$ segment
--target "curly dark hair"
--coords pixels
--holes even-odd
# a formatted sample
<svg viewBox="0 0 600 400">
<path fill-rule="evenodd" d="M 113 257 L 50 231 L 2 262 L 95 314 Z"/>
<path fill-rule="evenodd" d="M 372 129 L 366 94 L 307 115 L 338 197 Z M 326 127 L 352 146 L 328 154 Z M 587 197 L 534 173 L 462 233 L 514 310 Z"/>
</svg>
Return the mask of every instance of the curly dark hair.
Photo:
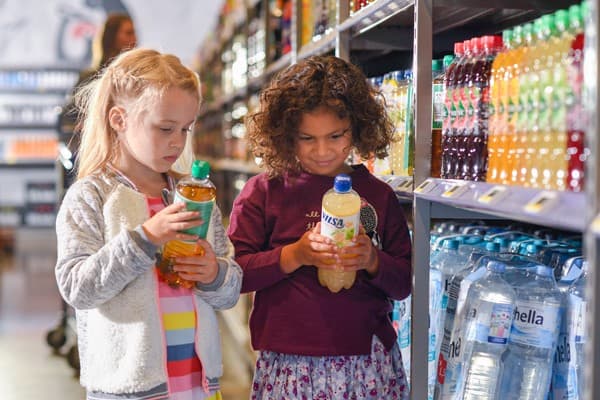
<svg viewBox="0 0 600 400">
<path fill-rule="evenodd" d="M 388 154 L 387 149 L 392 140 L 394 127 L 385 110 L 385 102 L 381 93 L 368 82 L 365 76 L 357 66 L 333 56 L 313 56 L 297 63 L 280 72 L 260 94 L 260 104 L 258 111 L 246 117 L 246 122 L 249 144 L 255 156 L 262 158 L 263 165 L 270 176 L 279 176 L 286 172 L 297 172 L 301 169 L 295 153 L 297 133 L 303 114 L 324 106 L 328 108 L 341 119 L 349 118 L 352 129 L 352 143 L 359 155 L 365 159 L 372 156 L 383 158 Z"/>
</svg>

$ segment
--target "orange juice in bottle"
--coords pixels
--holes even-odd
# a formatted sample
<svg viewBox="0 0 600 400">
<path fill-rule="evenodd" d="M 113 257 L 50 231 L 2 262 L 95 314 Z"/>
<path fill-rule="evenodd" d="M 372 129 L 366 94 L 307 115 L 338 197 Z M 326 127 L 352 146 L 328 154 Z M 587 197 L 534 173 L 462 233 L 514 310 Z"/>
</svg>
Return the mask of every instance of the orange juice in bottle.
<svg viewBox="0 0 600 400">
<path fill-rule="evenodd" d="M 195 160 L 191 169 L 191 175 L 181 179 L 177 184 L 174 196 L 174 203 L 185 202 L 187 211 L 200 211 L 200 217 L 203 221 L 202 225 L 183 231 L 186 233 L 192 234 L 204 239 L 206 237 L 212 212 L 216 197 L 216 189 L 213 183 L 209 179 L 210 166 L 208 162 L 199 160 Z M 162 252 L 162 256 L 158 264 L 158 271 L 159 277 L 172 286 L 191 288 L 194 283 L 181 278 L 178 273 L 173 270 L 173 259 L 178 256 L 203 255 L 205 250 L 194 241 L 172 240 L 165 244 Z"/>
<path fill-rule="evenodd" d="M 533 73 L 533 66 L 535 59 L 535 39 L 533 33 L 533 23 L 528 23 L 523 26 L 522 31 L 523 44 L 521 61 L 517 67 L 518 71 L 519 96 L 518 105 L 515 111 L 517 115 L 515 125 L 513 171 L 511 179 L 511 183 L 523 186 L 527 186 L 528 182 L 528 161 L 527 159 L 528 135 L 531 129 L 531 122 L 532 104 L 530 97 L 532 91 L 533 81 L 532 77 Z"/>
<path fill-rule="evenodd" d="M 503 75 L 501 79 L 502 85 L 500 90 L 504 112 L 502 126 L 502 132 L 500 136 L 498 145 L 502 150 L 502 155 L 498 157 L 498 183 L 506 184 L 510 183 L 514 161 L 515 135 L 515 125 L 518 114 L 517 110 L 519 95 L 519 71 L 518 64 L 520 61 L 521 48 L 520 47 L 522 37 L 521 35 L 522 31 L 520 27 L 516 27 L 513 30 L 505 31 L 504 44 L 506 50 Z"/>
<path fill-rule="evenodd" d="M 505 135 L 506 115 L 505 111 L 507 90 L 505 88 L 507 85 L 504 78 L 507 60 L 508 46 L 510 31 L 506 29 L 503 33 L 501 43 L 497 43 L 498 49 L 504 48 L 497 55 L 492 64 L 492 69 L 490 78 L 489 128 L 487 145 L 488 149 L 488 161 L 486 177 L 486 182 L 499 183 L 499 166 L 500 162 L 504 156 L 504 148 L 501 140 Z"/>
<path fill-rule="evenodd" d="M 323 197 L 322 202 L 321 225 L 321 234 L 328 237 L 334 241 L 335 245 L 339 247 L 353 246 L 352 239 L 358 235 L 360 220 L 360 215 L 361 199 L 357 192 L 352 189 L 352 181 L 350 176 L 345 174 L 340 174 L 335 177 L 333 188 L 327 191 Z M 341 271 L 318 268 L 318 278 L 321 285 L 327 287 L 331 292 L 336 293 L 343 288 L 349 289 L 354 283 L 356 275 L 356 271 Z"/>
</svg>

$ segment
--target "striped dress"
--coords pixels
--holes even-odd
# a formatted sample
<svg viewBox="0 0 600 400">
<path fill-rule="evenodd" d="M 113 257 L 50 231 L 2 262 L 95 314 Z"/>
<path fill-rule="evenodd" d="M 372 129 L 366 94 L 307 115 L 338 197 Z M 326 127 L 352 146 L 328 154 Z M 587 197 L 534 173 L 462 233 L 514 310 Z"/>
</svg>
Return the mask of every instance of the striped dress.
<svg viewBox="0 0 600 400">
<path fill-rule="evenodd" d="M 202 366 L 195 348 L 196 322 L 195 301 L 191 290 L 183 288 L 174 288 L 159 279 L 158 287 L 160 311 L 165 335 L 166 355 L 166 369 L 168 373 L 168 391 L 170 400 L 222 400 L 218 380 L 203 382 Z M 148 198 L 148 204 L 151 216 L 165 207 L 160 198 Z"/>
</svg>

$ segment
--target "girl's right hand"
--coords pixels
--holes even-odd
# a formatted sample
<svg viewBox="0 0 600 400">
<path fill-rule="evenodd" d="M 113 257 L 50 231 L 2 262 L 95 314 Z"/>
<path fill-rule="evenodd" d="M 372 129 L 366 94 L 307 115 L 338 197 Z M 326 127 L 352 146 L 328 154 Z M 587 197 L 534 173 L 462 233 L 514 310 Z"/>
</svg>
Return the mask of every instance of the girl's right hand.
<svg viewBox="0 0 600 400">
<path fill-rule="evenodd" d="M 143 229 L 150 242 L 157 246 L 160 246 L 173 239 L 189 241 L 194 241 L 198 239 L 198 236 L 185 233 L 181 231 L 202 225 L 203 220 L 199 218 L 200 213 L 197 211 L 184 211 L 186 206 L 185 203 L 172 204 L 166 207 L 142 224 Z"/>
<path fill-rule="evenodd" d="M 298 241 L 286 246 L 282 249 L 281 262 L 282 271 L 289 274 L 304 265 L 312 265 L 318 268 L 324 268 L 331 269 L 335 268 L 335 263 L 336 247 L 332 240 L 327 237 L 320 234 L 320 221 L 314 228 L 304 233 Z"/>
</svg>

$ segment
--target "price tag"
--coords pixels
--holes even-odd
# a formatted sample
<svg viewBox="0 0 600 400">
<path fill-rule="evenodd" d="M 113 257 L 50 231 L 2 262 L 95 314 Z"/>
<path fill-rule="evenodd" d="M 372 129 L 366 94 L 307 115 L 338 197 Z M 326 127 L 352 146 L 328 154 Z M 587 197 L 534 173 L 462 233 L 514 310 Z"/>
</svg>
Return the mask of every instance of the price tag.
<svg viewBox="0 0 600 400">
<path fill-rule="evenodd" d="M 533 198 L 525 205 L 524 209 L 526 212 L 539 214 L 540 213 L 546 212 L 552 208 L 556 203 L 558 199 L 558 195 L 554 192 L 544 191 L 541 192 Z"/>
<path fill-rule="evenodd" d="M 455 183 L 457 184 L 453 184 L 449 187 L 442 193 L 442 197 L 447 198 L 454 198 L 458 197 L 465 192 L 468 188 L 467 184 L 461 183 Z"/>
<path fill-rule="evenodd" d="M 421 183 L 414 191 L 417 193 L 427 193 L 434 189 L 437 185 L 432 179 L 427 179 Z"/>
<path fill-rule="evenodd" d="M 599 215 L 593 220 L 592 225 L 592 230 L 598 235 L 600 235 L 600 215 Z"/>
<path fill-rule="evenodd" d="M 396 186 L 396 190 L 408 192 L 413 190 L 413 179 L 411 178 L 409 178 L 401 182 Z"/>
<path fill-rule="evenodd" d="M 479 197 L 478 200 L 480 203 L 489 204 L 494 204 L 500 201 L 506 197 L 509 192 L 505 186 L 494 186 L 486 192 Z"/>
</svg>

